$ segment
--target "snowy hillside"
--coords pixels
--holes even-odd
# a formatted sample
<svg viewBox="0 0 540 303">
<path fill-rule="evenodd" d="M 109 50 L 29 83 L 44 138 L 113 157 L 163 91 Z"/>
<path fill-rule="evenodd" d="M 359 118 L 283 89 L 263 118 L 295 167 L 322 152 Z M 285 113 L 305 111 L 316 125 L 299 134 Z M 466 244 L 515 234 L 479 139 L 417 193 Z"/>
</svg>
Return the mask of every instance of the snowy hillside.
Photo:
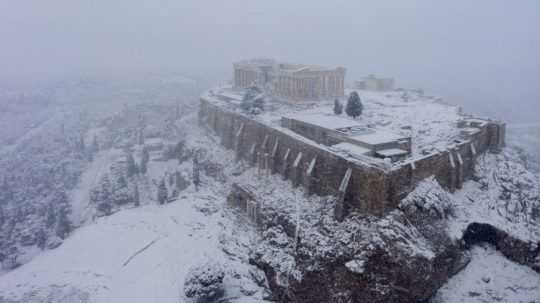
<svg viewBox="0 0 540 303">
<path fill-rule="evenodd" d="M 247 251 L 255 234 L 244 222 L 234 222 L 235 216 L 223 208 L 223 198 L 220 194 L 205 190 L 197 193 L 191 187 L 176 201 L 164 206 L 147 205 L 122 211 L 111 216 L 102 218 L 77 230 L 57 249 L 45 252 L 24 266 L 0 277 L 0 297 L 4 297 L 5 302 L 60 302 L 64 303 L 89 302 L 182 302 L 184 278 L 190 267 L 209 259 L 222 263 L 226 268 L 226 296 L 233 298 L 255 293 L 252 300 L 239 300 L 235 302 L 257 302 L 261 298 L 262 288 L 255 284 L 251 275 L 263 275 L 247 262 Z"/>
<path fill-rule="evenodd" d="M 144 77 L 112 82 L 93 80 L 75 81 L 63 83 L 53 83 L 48 87 L 28 88 L 0 93 L 0 208 L 0 261 L 2 265 L 0 271 L 9 270 L 28 261 L 43 248 L 57 246 L 73 227 L 78 225 L 83 219 L 80 212 L 85 209 L 88 198 L 88 186 L 99 182 L 97 172 L 109 169 L 99 162 L 102 157 L 106 157 L 115 149 L 122 149 L 121 141 L 128 139 L 132 127 L 127 123 L 123 129 L 116 125 L 115 117 L 126 116 L 121 112 L 130 107 L 136 124 L 140 109 L 136 109 L 137 104 L 161 104 L 161 114 L 169 112 L 179 104 L 183 104 L 181 114 L 195 111 L 196 103 L 188 100 L 195 100 L 198 93 L 193 84 L 173 85 L 165 81 L 171 77 L 166 75 L 160 78 Z M 83 189 L 71 192 L 82 183 Z M 183 100 L 178 100 L 178 96 L 183 96 Z"/>
<path fill-rule="evenodd" d="M 431 297 L 433 303 L 475 302 L 540 302 L 540 274 L 529 267 L 520 265 L 487 245 L 473 246 L 469 251 L 461 240 L 471 223 L 485 223 L 524 243 L 540 240 L 540 175 L 529 171 L 522 152 L 513 148 L 479 157 L 474 178 L 454 193 L 448 193 L 432 177 L 424 181 L 395 210 L 381 218 L 354 213 L 342 223 L 333 218 L 334 198 L 309 196 L 286 180 L 235 161 L 233 152 L 225 150 L 210 131 L 198 126 L 196 111 L 198 102 L 193 90 L 175 91 L 178 83 L 192 83 L 179 76 L 168 79 L 157 80 L 144 89 L 137 88 L 141 83 L 126 85 L 84 82 L 56 93 L 55 113 L 37 127 L 24 129 L 1 159 L 0 240 L 2 270 L 0 274 L 0 303 L 47 302 L 71 303 L 132 302 L 195 302 L 185 294 L 198 292 L 196 278 L 222 280 L 223 302 L 255 302 L 287 300 L 291 302 L 330 302 L 324 298 L 338 298 L 334 302 L 361 302 L 366 298 L 396 302 Z M 226 201 L 234 182 L 250 188 L 261 206 L 257 225 L 241 210 L 229 206 Z M 397 129 L 419 109 L 412 100 L 406 114 L 392 126 Z M 377 102 L 367 100 L 366 120 L 371 109 L 382 114 Z M 385 120 L 400 116 L 400 106 L 393 106 Z M 435 102 L 418 120 L 429 121 L 430 111 L 441 105 Z M 82 108 L 68 105 L 74 97 L 85 101 Z"/>
<path fill-rule="evenodd" d="M 523 150 L 524 157 L 527 157 L 531 168 L 539 172 L 540 172 L 540 123 L 528 123 L 524 124 L 508 124 L 508 142 L 512 145 L 517 147 Z"/>
<path fill-rule="evenodd" d="M 498 252 L 491 247 L 474 247 L 471 252 L 471 261 L 464 270 L 451 279 L 437 294 L 431 303 L 452 303 L 465 302 L 469 303 L 492 302 L 514 303 L 515 302 L 540 302 L 540 275 L 527 267 L 518 265 L 508 260 Z"/>
</svg>

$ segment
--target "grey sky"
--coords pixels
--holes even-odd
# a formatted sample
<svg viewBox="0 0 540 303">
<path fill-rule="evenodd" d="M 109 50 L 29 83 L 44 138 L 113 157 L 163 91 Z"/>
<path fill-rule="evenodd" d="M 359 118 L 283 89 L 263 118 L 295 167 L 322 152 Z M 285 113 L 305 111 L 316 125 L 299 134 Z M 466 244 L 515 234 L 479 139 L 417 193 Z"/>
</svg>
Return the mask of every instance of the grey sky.
<svg viewBox="0 0 540 303">
<path fill-rule="evenodd" d="M 449 101 L 462 104 L 474 111 L 500 115 L 505 118 L 538 119 L 540 99 L 540 1 L 461 0 L 453 1 L 375 1 L 259 0 L 165 0 L 161 1 L 117 0 L 70 1 L 66 0 L 33 1 L 29 0 L 0 0 L 0 78 L 64 76 L 80 75 L 90 72 L 133 72 L 149 70 L 204 70 L 224 78 L 230 76 L 231 61 L 254 56 L 270 56 L 287 61 L 344 66 L 348 68 L 348 82 L 368 73 L 397 77 L 398 85 L 424 88 L 430 93 L 442 95 Z M 518 108 L 525 105 L 535 106 L 531 111 Z M 486 111 L 477 104 L 493 104 Z"/>
</svg>

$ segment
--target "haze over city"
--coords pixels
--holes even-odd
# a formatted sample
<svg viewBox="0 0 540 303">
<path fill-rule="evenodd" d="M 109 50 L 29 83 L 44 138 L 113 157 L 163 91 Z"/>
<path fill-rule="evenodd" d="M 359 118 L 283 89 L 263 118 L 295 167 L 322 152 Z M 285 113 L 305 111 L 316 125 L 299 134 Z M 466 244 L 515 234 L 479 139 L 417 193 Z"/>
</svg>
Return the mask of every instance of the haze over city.
<svg viewBox="0 0 540 303">
<path fill-rule="evenodd" d="M 0 78 L 6 80 L 27 77 L 40 80 L 58 77 L 82 76 L 93 73 L 125 73 L 168 70 L 182 70 L 192 74 L 204 73 L 207 78 L 230 79 L 230 63 L 242 58 L 266 56 L 294 62 L 316 62 L 321 64 L 347 66 L 349 81 L 370 73 L 396 77 L 398 86 L 423 88 L 426 92 L 443 96 L 449 102 L 459 104 L 472 111 L 516 121 L 537 121 L 538 110 L 534 108 L 540 98 L 540 87 L 536 83 L 540 76 L 540 23 L 540 4 L 536 1 L 451 1 L 437 2 L 420 0 L 402 2 L 388 1 L 249 1 L 245 0 L 219 1 L 128 1 L 124 0 L 79 2 L 67 1 L 5 1 L 0 1 L 0 35 L 2 39 L 0 62 Z"/>
</svg>

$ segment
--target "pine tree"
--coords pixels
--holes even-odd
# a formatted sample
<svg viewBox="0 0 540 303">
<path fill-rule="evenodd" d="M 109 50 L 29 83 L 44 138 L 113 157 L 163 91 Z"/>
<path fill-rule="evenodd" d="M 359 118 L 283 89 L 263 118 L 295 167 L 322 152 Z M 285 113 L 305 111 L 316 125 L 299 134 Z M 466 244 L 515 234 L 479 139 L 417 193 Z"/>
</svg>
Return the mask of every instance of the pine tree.
<svg viewBox="0 0 540 303">
<path fill-rule="evenodd" d="M 345 110 L 347 114 L 348 115 L 354 118 L 355 118 L 361 115 L 363 110 L 363 105 L 357 92 L 353 91 L 350 95 L 348 99 L 348 101 Z"/>
<path fill-rule="evenodd" d="M 136 164 L 133 156 L 131 152 L 129 152 L 127 156 L 127 165 L 126 170 L 127 168 L 126 174 L 128 178 L 130 178 L 135 175 L 138 174 L 138 168 Z"/>
<path fill-rule="evenodd" d="M 157 197 L 159 205 L 165 204 L 166 200 L 167 202 L 168 194 L 167 189 L 165 181 L 165 178 L 162 178 L 159 184 L 158 189 Z"/>
<path fill-rule="evenodd" d="M 117 185 L 117 189 L 122 189 L 127 187 L 127 182 L 124 176 L 122 175 L 120 175 L 117 180 L 116 185 Z"/>
<path fill-rule="evenodd" d="M 137 139 L 139 145 L 144 145 L 144 129 L 146 124 L 144 116 L 141 114 L 139 114 L 138 121 Z"/>
<path fill-rule="evenodd" d="M 67 212 L 68 211 L 64 208 L 59 212 L 59 216 L 58 221 L 56 228 L 56 235 L 62 239 L 64 239 L 68 236 L 72 229 L 72 224 L 68 217 Z"/>
<path fill-rule="evenodd" d="M 53 226 L 56 222 L 56 215 L 54 209 L 54 207 L 50 204 L 47 209 L 46 222 L 46 226 L 49 228 L 53 227 Z"/>
<path fill-rule="evenodd" d="M 343 111 L 343 106 L 340 102 L 339 99 L 336 98 L 334 101 L 334 106 L 333 110 L 335 115 L 341 115 Z"/>
<path fill-rule="evenodd" d="M 179 162 L 180 165 L 184 159 L 184 157 L 185 149 L 184 151 L 185 146 L 185 142 L 182 140 L 175 145 L 174 152 Z"/>
<path fill-rule="evenodd" d="M 99 196 L 100 194 L 99 200 L 103 202 L 104 201 L 109 201 L 111 197 L 112 193 L 112 185 L 109 178 L 107 174 L 106 174 L 102 177 L 101 181 L 100 188 Z"/>
<path fill-rule="evenodd" d="M 37 233 L 36 234 L 36 238 L 37 246 L 41 249 L 43 250 L 45 247 L 47 240 L 47 235 L 43 229 L 39 229 Z"/>
<path fill-rule="evenodd" d="M 144 145 L 144 131 L 141 127 L 138 131 L 137 138 L 139 146 L 140 145 Z"/>
<path fill-rule="evenodd" d="M 148 151 L 147 148 L 143 148 L 141 162 L 140 168 L 140 172 L 143 174 L 146 174 L 147 170 L 147 166 L 149 161 L 150 156 Z"/>
<path fill-rule="evenodd" d="M 200 166 L 197 158 L 196 155 L 193 159 L 193 182 L 197 191 L 198 191 L 200 183 Z"/>
<path fill-rule="evenodd" d="M 175 174 L 171 174 L 168 176 L 169 186 L 169 187 L 173 187 L 171 186 L 175 185 Z"/>
<path fill-rule="evenodd" d="M 134 196 L 133 198 L 135 207 L 141 206 L 140 205 L 140 199 L 138 187 L 136 184 L 134 191 Z"/>
</svg>

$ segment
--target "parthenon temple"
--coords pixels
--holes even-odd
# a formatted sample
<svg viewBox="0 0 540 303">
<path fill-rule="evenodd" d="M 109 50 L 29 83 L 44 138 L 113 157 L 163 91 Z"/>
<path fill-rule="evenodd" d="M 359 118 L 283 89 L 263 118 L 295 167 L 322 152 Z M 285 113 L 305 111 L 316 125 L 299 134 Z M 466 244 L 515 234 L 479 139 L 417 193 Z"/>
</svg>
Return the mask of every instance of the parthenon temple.
<svg viewBox="0 0 540 303">
<path fill-rule="evenodd" d="M 251 86 L 257 86 L 267 90 L 275 96 L 290 100 L 301 101 L 339 98 L 344 96 L 345 77 L 346 69 L 341 67 L 334 68 L 330 68 L 314 65 L 293 64 L 279 63 L 271 59 L 253 59 L 234 63 L 234 86 L 237 88 L 245 88 Z"/>
</svg>

